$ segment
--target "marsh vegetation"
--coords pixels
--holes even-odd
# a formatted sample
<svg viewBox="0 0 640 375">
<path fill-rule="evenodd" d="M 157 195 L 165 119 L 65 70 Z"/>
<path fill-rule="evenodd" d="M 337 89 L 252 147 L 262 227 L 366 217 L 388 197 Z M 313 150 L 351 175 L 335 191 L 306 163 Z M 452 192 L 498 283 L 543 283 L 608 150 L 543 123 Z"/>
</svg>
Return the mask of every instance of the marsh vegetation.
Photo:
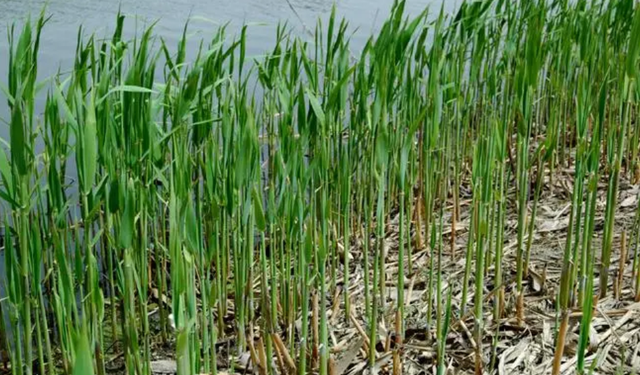
<svg viewBox="0 0 640 375">
<path fill-rule="evenodd" d="M 174 364 L 177 375 L 257 372 L 269 374 L 452 373 L 631 373 L 640 367 L 637 348 L 640 337 L 640 147 L 638 63 L 640 48 L 640 10 L 633 0 L 535 0 L 517 1 L 465 1 L 453 15 L 434 8 L 415 15 L 404 14 L 405 1 L 397 1 L 379 31 L 358 52 L 351 48 L 348 22 L 333 15 L 302 36 L 293 34 L 285 24 L 278 27 L 273 46 L 263 57 L 246 56 L 246 27 L 233 34 L 224 27 L 201 44 L 196 59 L 186 60 L 188 26 L 176 47 L 154 36 L 153 24 L 133 39 L 124 39 L 125 16 L 118 16 L 114 33 L 107 39 L 78 33 L 74 63 L 69 71 L 39 82 L 37 78 L 40 37 L 46 31 L 47 13 L 9 34 L 8 76 L 1 87 L 10 111 L 5 123 L 10 132 L 0 151 L 0 169 L 5 272 L 0 331 L 6 370 L 13 374 L 152 374 L 159 359 Z M 44 108 L 37 108 L 37 98 L 46 98 Z"/>
</svg>

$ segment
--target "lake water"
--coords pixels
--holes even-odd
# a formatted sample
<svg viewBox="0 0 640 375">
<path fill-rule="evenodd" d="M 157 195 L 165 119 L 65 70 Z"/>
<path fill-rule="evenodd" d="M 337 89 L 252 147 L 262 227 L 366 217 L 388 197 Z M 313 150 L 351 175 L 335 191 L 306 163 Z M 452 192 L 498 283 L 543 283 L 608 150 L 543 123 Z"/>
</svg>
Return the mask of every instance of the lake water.
<svg viewBox="0 0 640 375">
<path fill-rule="evenodd" d="M 318 18 L 327 21 L 334 1 L 327 0 L 154 0 L 0 0 L 0 77 L 6 80 L 7 58 L 6 26 L 15 22 L 19 24 L 30 15 L 35 18 L 47 2 L 47 13 L 51 18 L 45 28 L 42 38 L 39 69 L 42 76 L 50 76 L 60 68 L 66 69 L 72 64 L 78 28 L 82 25 L 86 35 L 94 33 L 98 36 L 109 36 L 114 26 L 118 9 L 128 17 L 128 31 L 133 32 L 136 22 L 141 26 L 157 21 L 156 34 L 166 39 L 170 45 L 175 45 L 179 39 L 186 21 L 190 19 L 190 32 L 207 41 L 219 25 L 229 22 L 229 34 L 235 34 L 243 24 L 250 24 L 248 32 L 248 54 L 259 54 L 272 46 L 278 22 L 287 21 L 292 28 L 302 34 L 304 24 L 312 28 Z M 338 16 L 346 18 L 354 32 L 352 40 L 354 48 L 358 48 L 388 15 L 394 0 L 340 0 L 335 3 Z M 408 0 L 406 9 L 408 14 L 416 14 L 430 5 L 436 13 L 443 1 L 446 11 L 453 11 L 460 0 Z"/>
<path fill-rule="evenodd" d="M 118 10 L 127 16 L 125 31 L 129 37 L 142 27 L 156 21 L 155 34 L 164 38 L 171 47 L 176 47 L 186 21 L 190 19 L 191 53 L 195 51 L 199 40 L 209 40 L 220 24 L 229 23 L 228 35 L 237 35 L 242 24 L 249 24 L 247 43 L 247 53 L 256 57 L 272 47 L 278 22 L 286 21 L 294 32 L 304 37 L 304 25 L 312 29 L 319 18 L 327 22 L 334 0 L 106 0 L 0 0 L 0 82 L 6 82 L 8 59 L 7 27 L 16 22 L 18 28 L 30 14 L 33 20 L 47 3 L 46 13 L 51 16 L 43 32 L 39 57 L 39 79 L 49 77 L 59 71 L 66 72 L 72 66 L 78 29 L 82 25 L 85 37 L 93 33 L 98 37 L 110 36 L 113 31 Z M 346 18 L 353 33 L 352 48 L 358 50 L 388 15 L 394 0 L 339 0 L 335 2 L 338 16 Z M 417 14 L 430 5 L 432 13 L 437 13 L 442 3 L 446 12 L 453 12 L 460 0 L 407 0 L 407 14 Z M 3 96 L 0 100 L 0 138 L 8 136 L 7 125 L 1 121 L 7 119 L 7 108 L 6 101 Z"/>
</svg>

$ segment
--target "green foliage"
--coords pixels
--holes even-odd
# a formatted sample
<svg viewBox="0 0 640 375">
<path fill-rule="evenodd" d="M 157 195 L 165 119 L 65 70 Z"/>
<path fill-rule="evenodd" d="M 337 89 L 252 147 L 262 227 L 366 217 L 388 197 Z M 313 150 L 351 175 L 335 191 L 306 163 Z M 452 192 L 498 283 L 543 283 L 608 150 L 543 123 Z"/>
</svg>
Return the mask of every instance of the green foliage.
<svg viewBox="0 0 640 375">
<path fill-rule="evenodd" d="M 439 375 L 447 371 L 447 335 L 461 319 L 474 314 L 476 373 L 493 371 L 484 353 L 487 285 L 492 285 L 493 324 L 505 321 L 505 293 L 514 289 L 517 321 L 525 323 L 522 301 L 535 245 L 538 207 L 557 171 L 571 170 L 571 203 L 556 310 L 561 318 L 574 309 L 582 310 L 576 368 L 584 372 L 597 274 L 601 295 L 605 296 L 615 233 L 619 181 L 630 178 L 639 164 L 637 115 L 640 13 L 630 0 L 604 2 L 538 1 L 467 1 L 453 14 L 405 14 L 405 1 L 395 1 L 387 19 L 355 56 L 347 21 L 337 19 L 335 7 L 325 26 L 319 22 L 308 43 L 279 24 L 272 50 L 250 60 L 247 55 L 248 25 L 231 37 L 224 25 L 187 60 L 189 46 L 187 24 L 176 47 L 155 39 L 153 25 L 125 41 L 125 16 L 118 14 L 113 37 L 102 40 L 79 31 L 72 69 L 43 82 L 36 82 L 40 33 L 47 20 L 42 13 L 36 24 L 27 21 L 18 37 L 9 29 L 8 77 L 1 89 L 8 103 L 9 137 L 0 151 L 1 198 L 6 230 L 5 263 L 8 295 L 0 304 L 11 312 L 13 373 L 23 375 L 37 356 L 41 372 L 83 374 L 105 374 L 105 359 L 123 354 L 127 374 L 149 374 L 154 336 L 149 316 L 158 311 L 161 341 L 174 342 L 179 375 L 217 372 L 220 338 L 232 336 L 234 359 L 249 353 L 269 357 L 257 366 L 269 375 L 279 372 L 271 358 L 282 358 L 284 345 L 299 374 L 330 372 L 332 325 L 339 319 L 363 323 L 370 341 L 367 362 L 376 367 L 380 335 L 395 333 L 394 366 L 401 366 L 406 319 L 406 280 L 419 278 L 427 284 L 426 309 L 420 309 L 437 352 L 433 365 Z M 600 268 L 593 244 L 601 178 L 608 178 Z M 458 263 L 459 221 L 468 219 L 464 265 Z M 353 309 L 353 290 L 363 286 L 365 309 Z M 505 260 L 505 245 L 516 240 L 515 262 Z M 510 214 L 516 213 L 516 238 L 511 238 Z M 417 254 L 428 255 L 428 266 L 414 264 Z M 47 89 L 43 116 L 35 104 Z M 396 288 L 397 301 L 390 307 L 388 287 Z M 451 300 L 458 287 L 462 290 L 459 305 Z M 461 272 L 450 272 L 447 264 L 460 264 Z M 563 345 L 555 353 L 560 368 Z"/>
</svg>

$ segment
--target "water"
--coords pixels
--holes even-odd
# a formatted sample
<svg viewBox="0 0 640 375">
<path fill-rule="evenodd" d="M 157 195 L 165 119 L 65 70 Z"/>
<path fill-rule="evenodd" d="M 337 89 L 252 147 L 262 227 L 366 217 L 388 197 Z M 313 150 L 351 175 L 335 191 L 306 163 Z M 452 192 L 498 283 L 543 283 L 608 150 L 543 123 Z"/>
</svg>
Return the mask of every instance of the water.
<svg viewBox="0 0 640 375">
<path fill-rule="evenodd" d="M 249 24 L 247 43 L 247 55 L 258 56 L 272 47 L 278 22 L 287 22 L 295 33 L 304 36 L 305 25 L 312 30 L 318 18 L 327 21 L 333 4 L 332 0 L 143 0 L 0 0 L 0 82 L 6 82 L 8 59 L 7 27 L 16 22 L 18 28 L 28 16 L 36 18 L 43 7 L 48 3 L 46 13 L 52 17 L 44 28 L 39 57 L 39 79 L 50 77 L 59 71 L 66 72 L 72 66 L 78 29 L 82 25 L 85 37 L 93 33 L 98 37 L 109 37 L 114 28 L 118 9 L 127 16 L 126 33 L 131 36 L 142 27 L 156 21 L 155 35 L 165 38 L 169 46 L 175 47 L 181 35 L 186 21 L 190 20 L 190 33 L 194 42 L 190 49 L 193 54 L 200 39 L 208 41 L 219 26 L 228 22 L 229 35 L 236 35 L 243 24 Z M 337 0 L 336 5 L 337 16 L 347 18 L 352 34 L 352 48 L 357 50 L 387 17 L 394 0 Z M 453 12 L 460 0 L 407 0 L 407 14 L 417 14 L 429 5 L 435 14 L 443 3 L 446 12 Z M 8 134 L 6 122 L 8 117 L 6 101 L 3 96 L 0 100 L 0 137 L 6 138 Z"/>
</svg>

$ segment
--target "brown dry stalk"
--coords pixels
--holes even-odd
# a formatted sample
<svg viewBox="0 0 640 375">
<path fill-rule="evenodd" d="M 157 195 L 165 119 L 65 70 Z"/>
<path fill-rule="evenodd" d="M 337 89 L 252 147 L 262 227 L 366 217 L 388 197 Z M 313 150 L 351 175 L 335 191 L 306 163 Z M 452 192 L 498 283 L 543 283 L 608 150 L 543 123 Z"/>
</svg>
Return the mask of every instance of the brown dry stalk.
<svg viewBox="0 0 640 375">
<path fill-rule="evenodd" d="M 385 353 L 387 353 L 391 351 L 391 336 L 389 335 L 387 335 L 385 339 L 384 349 Z"/>
<path fill-rule="evenodd" d="M 333 357 L 330 354 L 329 359 L 329 366 L 328 371 L 329 375 L 338 375 L 336 369 L 336 365 Z"/>
<path fill-rule="evenodd" d="M 332 308 L 332 312 L 331 323 L 335 323 L 339 315 L 339 310 L 341 299 L 340 297 L 341 293 L 339 288 L 336 288 L 336 290 L 334 294 Z"/>
<path fill-rule="evenodd" d="M 483 369 L 482 356 L 481 347 L 482 346 L 478 345 L 475 350 L 475 375 L 482 375 L 483 373 Z"/>
<path fill-rule="evenodd" d="M 560 327 L 556 341 L 556 345 L 553 363 L 552 375 L 558 375 L 560 372 L 560 368 L 562 360 L 566 335 L 568 329 L 569 317 L 568 311 L 563 311 L 562 316 Z"/>
<path fill-rule="evenodd" d="M 273 333 L 271 336 L 277 350 L 284 360 L 291 373 L 297 373 L 296 366 L 295 361 L 294 361 L 286 347 L 277 333 Z"/>
<path fill-rule="evenodd" d="M 355 327 L 357 331 L 362 337 L 364 341 L 363 342 L 365 352 L 369 353 L 368 352 L 368 349 L 371 344 L 369 339 L 366 333 L 355 317 L 353 313 L 350 313 L 350 319 L 352 323 Z"/>
<path fill-rule="evenodd" d="M 257 344 L 257 349 L 259 361 L 259 370 L 261 374 L 266 375 L 267 373 L 267 368 L 270 366 L 266 357 L 265 349 L 262 338 L 259 338 Z"/>
<path fill-rule="evenodd" d="M 521 325 L 524 323 L 524 292 L 522 291 L 520 292 L 519 292 L 517 296 L 516 307 L 516 316 L 518 324 Z"/>
<path fill-rule="evenodd" d="M 247 344 L 249 348 L 249 352 L 251 360 L 251 363 L 255 364 L 254 365 L 254 370 L 256 366 L 259 370 L 260 375 L 265 375 L 265 373 L 255 348 L 252 338 L 247 339 Z"/>
<path fill-rule="evenodd" d="M 402 327 L 402 315 L 399 309 L 396 312 L 396 316 L 395 329 L 396 333 L 395 336 L 393 364 L 393 374 L 398 375 L 402 374 L 402 362 L 401 355 L 400 351 L 403 344 L 403 339 L 404 333 Z"/>
<path fill-rule="evenodd" d="M 401 375 L 402 373 L 402 365 L 400 359 L 399 350 L 400 349 L 396 348 L 393 353 L 393 375 Z"/>
<path fill-rule="evenodd" d="M 274 352 L 275 352 L 277 364 L 281 374 L 287 374 L 288 372 L 284 362 L 283 356 L 277 345 L 275 345 Z M 272 339 L 272 341 L 274 341 L 275 342 L 276 341 Z"/>
</svg>

